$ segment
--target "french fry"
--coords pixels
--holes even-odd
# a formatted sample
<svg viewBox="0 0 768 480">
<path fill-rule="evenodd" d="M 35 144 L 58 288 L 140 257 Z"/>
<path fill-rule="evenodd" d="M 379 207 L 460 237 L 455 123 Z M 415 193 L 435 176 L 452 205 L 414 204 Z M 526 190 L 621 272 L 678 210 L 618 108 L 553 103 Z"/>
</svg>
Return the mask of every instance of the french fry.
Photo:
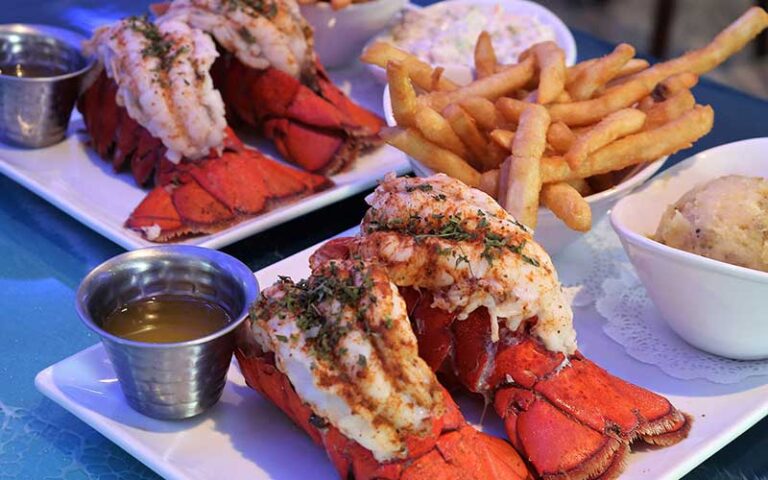
<svg viewBox="0 0 768 480">
<path fill-rule="evenodd" d="M 623 43 L 617 46 L 611 53 L 598 59 L 591 65 L 583 70 L 573 81 L 569 81 L 566 86 L 566 90 L 575 101 L 589 99 L 597 89 L 607 83 L 618 75 L 622 68 L 635 54 L 635 49 L 630 45 Z"/>
<path fill-rule="evenodd" d="M 622 109 L 607 116 L 585 134 L 576 138 L 564 156 L 565 160 L 572 169 L 576 169 L 590 154 L 617 139 L 636 132 L 642 129 L 646 118 L 646 114 L 636 109 Z"/>
<path fill-rule="evenodd" d="M 539 81 L 536 98 L 537 103 L 542 104 L 548 104 L 554 102 L 564 89 L 566 78 L 565 55 L 562 49 L 553 40 L 536 44 L 531 47 L 531 52 L 535 56 L 539 73 Z"/>
<path fill-rule="evenodd" d="M 535 104 L 527 104 L 522 113 L 519 122 L 512 147 L 512 155 L 518 157 L 530 157 L 540 159 L 542 156 L 546 147 L 546 135 L 550 122 L 549 115 L 545 107 Z"/>
<path fill-rule="evenodd" d="M 650 65 L 648 61 L 644 59 L 633 58 L 624 64 L 616 76 L 614 80 L 618 80 L 624 77 L 635 74 L 648 68 Z"/>
<path fill-rule="evenodd" d="M 563 90 L 560 94 L 555 101 L 555 103 L 568 103 L 573 101 L 573 100 L 569 93 L 565 90 Z"/>
<path fill-rule="evenodd" d="M 699 105 L 675 119 L 654 129 L 632 134 L 611 143 L 593 153 L 575 169 L 571 169 L 563 158 L 549 157 L 542 159 L 542 178 L 545 183 L 564 181 L 574 178 L 585 178 L 594 175 L 622 169 L 628 166 L 656 160 L 688 147 L 694 142 L 710 131 L 713 125 L 714 113 L 711 107 Z"/>
<path fill-rule="evenodd" d="M 491 39 L 490 35 L 487 31 L 483 31 L 479 36 L 476 44 L 474 53 L 475 67 L 475 71 L 477 78 L 483 78 L 494 74 L 498 63 L 496 55 Z"/>
<path fill-rule="evenodd" d="M 528 103 L 521 100 L 506 97 L 502 97 L 496 101 L 495 106 L 505 119 L 509 122 L 518 123 L 523 111 L 528 104 Z"/>
<path fill-rule="evenodd" d="M 560 154 L 563 154 L 569 150 L 576 139 L 576 136 L 568 126 L 561 122 L 555 122 L 551 124 L 547 133 L 547 141 L 554 150 Z"/>
<path fill-rule="evenodd" d="M 445 117 L 453 130 L 471 154 L 472 163 L 473 167 L 483 170 L 489 168 L 493 168 L 487 158 L 487 141 L 478 128 L 473 118 L 457 105 L 449 105 L 444 111 Z"/>
<path fill-rule="evenodd" d="M 485 98 L 479 97 L 471 97 L 461 101 L 460 105 L 477 123 L 479 127 L 485 130 L 491 130 L 503 123 L 503 118 L 497 110 L 493 102 Z"/>
<path fill-rule="evenodd" d="M 536 228 L 539 199 L 539 195 L 541 188 L 540 161 L 546 146 L 546 134 L 549 123 L 549 114 L 545 108 L 536 104 L 530 104 L 523 110 L 520 120 L 519 125 L 512 144 L 512 155 L 502 163 L 500 187 L 498 188 L 500 205 L 511 213 L 517 219 L 532 229 Z"/>
<path fill-rule="evenodd" d="M 660 126 L 680 116 L 694 107 L 695 103 L 695 99 L 689 90 L 682 90 L 673 96 L 661 102 L 656 103 L 646 111 L 646 120 L 643 129 L 647 130 L 651 130 Z"/>
<path fill-rule="evenodd" d="M 447 150 L 441 148 L 425 139 L 419 132 L 412 128 L 404 129 L 397 127 L 387 127 L 382 129 L 380 134 L 384 141 L 409 155 L 434 171 L 444 173 L 463 182 L 469 186 L 475 187 L 479 186 L 481 174 L 460 157 Z"/>
<path fill-rule="evenodd" d="M 543 184 L 540 195 L 541 202 L 570 228 L 578 231 L 585 232 L 591 230 L 592 220 L 591 209 L 589 205 L 575 188 L 564 182 Z"/>
<path fill-rule="evenodd" d="M 684 90 L 691 90 L 698 82 L 699 76 L 690 72 L 684 72 L 672 76 L 659 83 L 654 89 L 651 95 L 656 102 L 661 102 Z"/>
<path fill-rule="evenodd" d="M 599 95 L 603 93 L 604 89 L 616 86 L 631 80 L 634 75 L 650 67 L 648 60 L 633 58 L 624 65 L 616 76 L 603 87 L 599 88 L 595 93 L 595 95 Z"/>
<path fill-rule="evenodd" d="M 506 210 L 511 213 L 513 217 L 531 229 L 536 229 L 541 181 L 539 165 L 539 158 L 510 156 L 502 164 L 500 171 L 500 185 L 498 202 Z"/>
<path fill-rule="evenodd" d="M 428 107 L 420 107 L 414 115 L 414 125 L 426 139 L 434 143 L 443 148 L 448 150 L 462 158 L 469 158 L 469 152 L 464 144 L 454 131 L 448 121 L 439 113 Z"/>
<path fill-rule="evenodd" d="M 398 125 L 405 126 L 413 126 L 417 103 L 417 96 L 410 79 L 404 67 L 400 62 L 389 61 L 386 68 L 392 109 L 393 115 Z"/>
<path fill-rule="evenodd" d="M 637 108 L 642 111 L 646 111 L 653 107 L 656 102 L 655 101 L 652 96 L 653 95 L 648 95 L 640 100 L 637 105 Z"/>
<path fill-rule="evenodd" d="M 543 183 L 554 183 L 589 177 L 621 169 L 641 163 L 654 161 L 688 147 L 711 130 L 715 113 L 710 106 L 697 106 L 677 118 L 655 129 L 633 134 L 616 141 L 591 154 L 577 169 L 571 169 L 561 156 L 545 157 L 541 159 L 541 177 Z M 478 187 L 487 193 L 494 194 L 499 191 L 500 170 L 491 170 L 483 173 Z"/>
<path fill-rule="evenodd" d="M 454 91 L 447 91 L 433 92 L 419 98 L 437 111 L 441 111 L 447 106 L 454 103 L 458 104 L 465 99 L 473 97 L 482 97 L 490 100 L 494 100 L 509 93 L 513 92 L 527 83 L 534 75 L 533 59 L 528 59 L 497 73 L 475 81 Z"/>
<path fill-rule="evenodd" d="M 496 144 L 505 149 L 509 152 L 511 152 L 513 139 L 514 141 L 515 132 L 513 131 L 502 129 L 495 129 L 490 132 L 489 136 Z"/>
<path fill-rule="evenodd" d="M 395 61 L 399 62 L 403 65 L 412 81 L 420 88 L 427 91 L 431 91 L 433 84 L 433 68 L 428 64 L 420 60 L 412 54 L 397 48 L 386 42 L 375 42 L 364 51 L 360 58 L 362 62 L 376 65 L 385 69 L 389 61 Z M 439 76 L 438 89 L 442 91 L 456 90 L 459 87 L 453 82 L 441 75 Z"/>
<path fill-rule="evenodd" d="M 484 167 L 483 171 L 499 168 L 501 164 L 509 155 L 509 149 L 501 146 L 496 141 L 491 141 L 487 146 L 487 154 L 486 159 L 482 162 Z"/>
<path fill-rule="evenodd" d="M 567 68 L 566 71 L 566 84 L 567 84 L 573 81 L 586 69 L 592 66 L 598 59 L 588 59 Z"/>
<path fill-rule="evenodd" d="M 444 67 L 437 66 L 432 71 L 430 89 L 429 87 L 428 91 L 436 91 L 441 90 L 440 85 L 443 75 L 445 71 Z"/>
</svg>

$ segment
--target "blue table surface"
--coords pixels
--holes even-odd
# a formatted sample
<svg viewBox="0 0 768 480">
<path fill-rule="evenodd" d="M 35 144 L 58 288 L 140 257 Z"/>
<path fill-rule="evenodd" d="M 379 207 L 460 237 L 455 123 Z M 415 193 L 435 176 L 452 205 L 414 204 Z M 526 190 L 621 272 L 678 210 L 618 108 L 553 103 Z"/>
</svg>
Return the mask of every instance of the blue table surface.
<svg viewBox="0 0 768 480">
<path fill-rule="evenodd" d="M 0 379 L 0 478 L 131 479 L 156 478 L 155 474 L 94 430 L 37 392 L 32 381 L 40 370 L 97 342 L 97 338 L 82 326 L 73 309 L 74 291 L 84 275 L 101 262 L 121 252 L 122 248 L 100 236 L 5 177 L 0 179 Z M 362 194 L 224 248 L 226 252 L 239 258 L 256 270 L 275 262 L 356 224 L 365 210 Z M 737 140 L 768 135 L 768 102 L 704 79 L 694 91 L 699 103 L 712 105 L 716 112 L 715 129 L 692 148 L 672 157 L 668 166 L 698 151 Z M 148 1 L 114 0 L 106 4 L 96 0 L 71 0 L 51 2 L 42 0 L 4 0 L 0 12 L 0 22 L 24 22 L 58 24 L 87 31 L 100 24 L 125 15 L 144 12 Z M 768 478 L 768 418 L 763 420 L 688 475 L 688 479 L 731 478 Z M 607 53 L 612 46 L 583 32 L 575 32 L 580 58 L 589 58 Z"/>
</svg>

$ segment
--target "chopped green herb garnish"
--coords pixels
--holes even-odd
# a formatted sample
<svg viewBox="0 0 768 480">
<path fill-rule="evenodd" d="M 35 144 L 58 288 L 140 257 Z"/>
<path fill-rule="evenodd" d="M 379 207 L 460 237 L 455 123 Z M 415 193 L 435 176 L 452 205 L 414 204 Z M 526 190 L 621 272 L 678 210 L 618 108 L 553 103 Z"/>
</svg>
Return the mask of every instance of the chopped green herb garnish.
<svg viewBox="0 0 768 480">
<path fill-rule="evenodd" d="M 280 334 L 276 335 L 276 337 L 279 341 L 284 343 L 288 342 L 288 337 L 287 337 L 283 335 L 279 335 Z"/>
</svg>

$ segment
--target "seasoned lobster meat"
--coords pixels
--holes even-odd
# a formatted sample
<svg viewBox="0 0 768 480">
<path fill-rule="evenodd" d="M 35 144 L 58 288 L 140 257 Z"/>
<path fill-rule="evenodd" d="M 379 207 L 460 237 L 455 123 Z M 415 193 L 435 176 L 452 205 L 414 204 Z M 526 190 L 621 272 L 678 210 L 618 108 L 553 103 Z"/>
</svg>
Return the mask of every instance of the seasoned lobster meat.
<svg viewBox="0 0 768 480">
<path fill-rule="evenodd" d="M 314 51 L 312 30 L 301 15 L 295 0 L 267 0 L 255 2 L 242 0 L 176 0 L 168 4 L 157 5 L 154 9 L 161 14 L 158 23 L 181 21 L 210 33 L 219 45 L 222 55 L 215 63 L 212 70 L 215 86 L 221 92 L 228 111 L 232 116 L 256 129 L 274 142 L 283 157 L 309 171 L 330 174 L 349 166 L 362 152 L 381 143 L 378 133 L 383 124 L 381 119 L 353 102 L 331 82 L 318 62 Z"/>
<path fill-rule="evenodd" d="M 528 477 L 527 468 L 515 451 L 502 440 L 482 434 L 466 424 L 456 406 L 430 369 L 419 357 L 417 343 L 406 313 L 406 304 L 382 269 L 357 260 L 340 260 L 317 266 L 311 278 L 297 282 L 284 278 L 264 292 L 252 309 L 246 329 L 240 334 L 236 354 L 247 383 L 269 398 L 326 450 L 342 478 L 369 479 L 443 478 L 474 479 L 502 478 L 523 479 Z"/>
<path fill-rule="evenodd" d="M 615 377 L 581 355 L 576 346 L 571 309 L 563 296 L 553 265 L 544 251 L 532 240 L 531 233 L 486 195 L 442 174 L 423 179 L 388 177 L 367 200 L 371 207 L 363 220 L 360 237 L 335 239 L 316 252 L 309 262 L 314 269 L 334 258 L 360 258 L 384 268 L 405 299 L 422 358 L 434 370 L 470 392 L 482 395 L 503 419 L 511 442 L 542 478 L 594 479 L 614 478 L 620 474 L 633 441 L 662 446 L 674 444 L 687 436 L 692 420 L 663 397 Z"/>
<path fill-rule="evenodd" d="M 302 172 L 269 159 L 255 150 L 247 149 L 226 125 L 223 100 L 213 86 L 209 70 L 218 54 L 213 41 L 208 35 L 181 22 L 169 20 L 158 25 L 143 17 L 129 17 L 110 26 L 101 27 L 87 43 L 86 50 L 99 58 L 101 70 L 79 100 L 78 107 L 82 113 L 93 147 L 102 158 L 110 161 L 117 172 L 129 165 L 135 181 L 142 186 L 154 180 L 155 187 L 136 208 L 126 222 L 127 227 L 138 231 L 151 241 L 165 241 L 191 234 L 211 233 L 249 216 L 278 205 L 283 200 L 311 193 L 328 186 L 330 182 L 327 178 Z"/>
</svg>

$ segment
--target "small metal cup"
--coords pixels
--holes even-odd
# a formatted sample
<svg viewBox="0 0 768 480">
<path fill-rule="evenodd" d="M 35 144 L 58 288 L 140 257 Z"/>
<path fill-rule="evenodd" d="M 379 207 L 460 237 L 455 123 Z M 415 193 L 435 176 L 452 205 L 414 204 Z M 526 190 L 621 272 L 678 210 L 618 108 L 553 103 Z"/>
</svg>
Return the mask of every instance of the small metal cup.
<svg viewBox="0 0 768 480">
<path fill-rule="evenodd" d="M 41 25 L 9 24 L 0 26 L 0 65 L 44 65 L 62 70 L 67 73 L 50 77 L 18 77 L 0 74 L 0 141 L 24 147 L 38 148 L 55 144 L 65 137 L 72 111 L 77 98 L 88 81 L 87 76 L 96 62 L 83 56 L 80 46 L 85 37 L 64 29 Z"/>
<path fill-rule="evenodd" d="M 163 246 L 141 249 L 119 255 L 102 264 L 87 275 L 77 291 L 76 310 L 86 325 L 100 335 L 129 405 L 141 413 L 157 419 L 183 419 L 199 414 L 217 402 L 222 393 L 235 344 L 235 333 L 247 316 L 249 307 L 258 294 L 258 283 L 248 267 L 234 258 L 218 251 L 193 246 Z M 232 319 L 231 323 L 211 335 L 191 341 L 172 343 L 148 343 L 129 340 L 110 334 L 100 327 L 110 313 L 130 302 L 164 294 L 190 295 L 216 302 L 227 311 Z"/>
</svg>

